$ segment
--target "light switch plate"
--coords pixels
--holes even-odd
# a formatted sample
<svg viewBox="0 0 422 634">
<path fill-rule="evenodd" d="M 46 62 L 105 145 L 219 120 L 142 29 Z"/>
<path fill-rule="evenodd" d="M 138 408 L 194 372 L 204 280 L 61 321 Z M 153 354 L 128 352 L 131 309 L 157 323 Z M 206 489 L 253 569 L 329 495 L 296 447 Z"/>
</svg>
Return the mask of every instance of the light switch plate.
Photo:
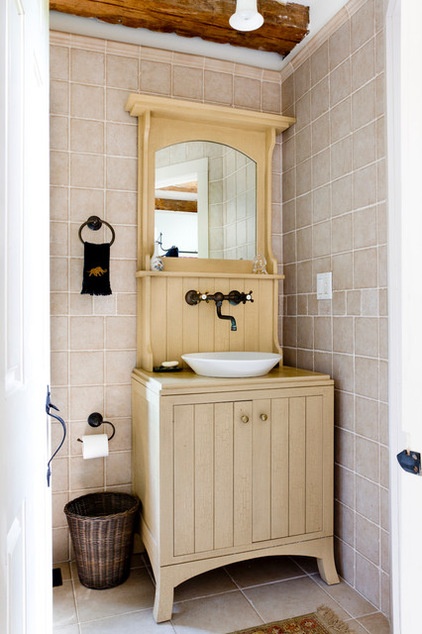
<svg viewBox="0 0 422 634">
<path fill-rule="evenodd" d="M 328 272 L 322 273 L 317 274 L 317 300 L 324 299 L 332 299 L 332 272 Z"/>
</svg>

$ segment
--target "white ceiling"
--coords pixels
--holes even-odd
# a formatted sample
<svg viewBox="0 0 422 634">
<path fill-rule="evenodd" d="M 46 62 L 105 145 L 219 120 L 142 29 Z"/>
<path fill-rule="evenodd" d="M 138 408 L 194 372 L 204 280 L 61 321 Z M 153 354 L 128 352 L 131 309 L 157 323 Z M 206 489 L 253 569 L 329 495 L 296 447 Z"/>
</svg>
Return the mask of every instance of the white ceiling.
<svg viewBox="0 0 422 634">
<path fill-rule="evenodd" d="M 186 38 L 173 34 L 152 32 L 145 29 L 133 29 L 119 25 L 109 24 L 93 19 L 89 19 L 51 11 L 50 16 L 50 28 L 54 30 L 142 45 L 180 52 L 202 55 L 273 70 L 281 70 L 331 18 L 346 4 L 348 0 L 294 0 L 295 3 L 310 6 L 310 17 L 309 34 L 284 59 L 276 53 L 260 51 L 205 41 L 200 38 Z M 277 0 L 282 4 L 284 0 Z"/>
</svg>

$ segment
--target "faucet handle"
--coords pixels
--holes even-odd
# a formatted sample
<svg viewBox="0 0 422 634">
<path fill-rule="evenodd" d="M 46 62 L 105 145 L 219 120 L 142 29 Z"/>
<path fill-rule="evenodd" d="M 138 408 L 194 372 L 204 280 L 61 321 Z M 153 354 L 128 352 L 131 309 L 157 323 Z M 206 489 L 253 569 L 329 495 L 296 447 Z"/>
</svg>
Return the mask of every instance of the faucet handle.
<svg viewBox="0 0 422 634">
<path fill-rule="evenodd" d="M 250 290 L 248 294 L 246 294 L 246 301 L 249 301 L 253 303 L 254 301 L 254 299 L 252 297 L 252 292 L 254 291 Z"/>
<path fill-rule="evenodd" d="M 198 304 L 201 300 L 201 296 L 200 292 L 193 290 L 188 290 L 185 295 L 185 299 L 186 303 L 192 306 Z"/>
</svg>

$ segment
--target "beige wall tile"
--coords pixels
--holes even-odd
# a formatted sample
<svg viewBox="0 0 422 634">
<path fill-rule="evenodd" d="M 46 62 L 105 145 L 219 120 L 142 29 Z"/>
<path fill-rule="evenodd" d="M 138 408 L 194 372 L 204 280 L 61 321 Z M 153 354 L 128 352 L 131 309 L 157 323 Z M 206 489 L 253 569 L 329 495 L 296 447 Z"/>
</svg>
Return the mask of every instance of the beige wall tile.
<svg viewBox="0 0 422 634">
<path fill-rule="evenodd" d="M 57 79 L 67 81 L 69 77 L 69 48 L 62 46 L 51 46 L 50 63 L 50 79 Z"/>
<path fill-rule="evenodd" d="M 81 352 L 70 352 L 70 381 L 72 385 L 98 385 L 104 383 L 104 361 L 102 351 L 97 351 Z"/>
<path fill-rule="evenodd" d="M 331 149 L 327 148 L 312 157 L 312 187 L 319 187 L 329 182 L 330 181 L 331 159 L 330 154 L 330 150 Z"/>
<path fill-rule="evenodd" d="M 118 189 L 123 190 L 136 191 L 137 181 L 137 161 L 135 158 L 119 157 L 110 157 L 108 156 L 106 160 L 106 187 L 110 189 Z"/>
<path fill-rule="evenodd" d="M 73 187 L 89 187 L 100 188 L 104 186 L 104 159 L 103 155 L 98 155 L 75 153 L 70 155 L 70 185 Z"/>
<path fill-rule="evenodd" d="M 329 38 L 329 59 L 330 69 L 332 70 L 350 56 L 351 50 L 351 31 L 350 22 L 348 21 L 339 27 Z"/>
<path fill-rule="evenodd" d="M 334 106 L 349 96 L 351 92 L 351 64 L 348 58 L 330 74 L 330 104 L 332 108 Z"/>
<path fill-rule="evenodd" d="M 260 83 L 257 79 L 235 76 L 234 79 L 234 106 L 251 109 L 261 110 L 261 98 Z"/>
<path fill-rule="evenodd" d="M 69 114 L 69 83 L 64 81 L 54 81 L 54 80 L 50 82 L 50 112 L 54 114 Z"/>
<path fill-rule="evenodd" d="M 316 224 L 315 223 L 313 227 L 312 250 L 312 254 L 314 258 L 319 258 L 322 256 L 326 256 L 332 252 L 332 234 L 331 227 L 332 229 L 331 221 L 327 221 Z"/>
<path fill-rule="evenodd" d="M 372 80 L 352 94 L 352 129 L 357 129 L 373 120 L 376 114 L 375 110 L 376 100 L 376 81 Z"/>
<path fill-rule="evenodd" d="M 379 576 L 378 567 L 373 564 L 363 557 L 357 554 L 356 561 L 356 588 L 375 605 L 379 605 L 380 601 L 379 584 Z"/>
<path fill-rule="evenodd" d="M 367 318 L 363 317 L 355 319 L 355 338 L 356 344 L 355 348 L 356 354 L 373 357 L 377 357 L 379 352 L 378 339 L 378 329 L 379 327 L 377 318 Z"/>
<path fill-rule="evenodd" d="M 103 154 L 104 150 L 104 126 L 102 122 L 93 121 L 81 119 L 72 119 L 70 125 L 70 150 L 77 152 L 86 152 Z"/>
<path fill-rule="evenodd" d="M 278 113 L 282 112 L 281 107 L 281 90 L 279 81 L 275 82 L 271 82 L 267 81 L 262 83 L 262 102 L 261 106 L 263 111 L 268 112 Z"/>
<path fill-rule="evenodd" d="M 316 317 L 314 321 L 314 335 L 315 347 L 320 350 L 331 351 L 333 350 L 332 318 L 329 316 L 327 317 Z"/>
<path fill-rule="evenodd" d="M 183 66 L 173 66 L 173 83 L 172 92 L 174 96 L 195 100 L 203 100 L 203 68 L 191 68 Z"/>
<path fill-rule="evenodd" d="M 356 547 L 358 551 L 372 563 L 377 566 L 380 564 L 380 530 L 376 525 L 358 515 L 356 518 Z"/>
<path fill-rule="evenodd" d="M 316 119 L 327 111 L 329 107 L 330 92 L 329 87 L 329 82 L 327 77 L 318 82 L 311 92 L 311 119 L 312 121 Z"/>
<path fill-rule="evenodd" d="M 104 96 L 104 88 L 97 86 L 92 86 L 75 83 L 70 85 L 70 111 L 72 116 L 91 119 L 104 120 L 104 105 L 105 101 Z"/>
<path fill-rule="evenodd" d="M 90 489 L 94 488 L 98 489 L 104 486 L 105 481 L 104 474 L 104 458 L 97 458 L 85 460 L 81 457 L 74 457 L 70 459 L 70 468 L 71 472 L 70 485 L 71 489 L 75 491 L 77 490 Z"/>
<path fill-rule="evenodd" d="M 311 68 L 310 61 L 308 58 L 296 71 L 293 76 L 294 84 L 294 97 L 297 103 L 309 90 L 311 85 Z"/>
<path fill-rule="evenodd" d="M 102 350 L 104 346 L 104 320 L 100 317 L 94 317 L 88 318 L 84 316 L 80 317 L 70 317 L 70 345 L 72 350 L 81 350 L 85 351 L 90 350 Z"/>
<path fill-rule="evenodd" d="M 125 484 L 129 484 L 131 481 L 131 452 L 114 452 L 109 454 L 108 458 L 105 460 L 106 474 L 106 482 L 107 486 L 112 486 Z"/>
<path fill-rule="evenodd" d="M 379 482 L 379 447 L 378 443 L 368 440 L 368 439 L 357 436 L 355 445 L 356 449 L 356 468 L 359 474 L 375 482 Z"/>
<path fill-rule="evenodd" d="M 135 127 L 126 125 L 109 123 L 107 126 L 106 133 L 106 155 L 112 155 L 130 157 L 137 157 L 137 132 Z"/>
<path fill-rule="evenodd" d="M 108 54 L 106 60 L 106 85 L 129 90 L 137 91 L 139 83 L 139 62 L 137 58 L 133 57 L 127 57 Z"/>
<path fill-rule="evenodd" d="M 103 85 L 105 76 L 105 57 L 103 53 L 76 49 L 72 49 L 70 57 L 70 77 L 71 81 L 82 83 L 91 84 Z"/>
<path fill-rule="evenodd" d="M 328 73 L 329 67 L 329 45 L 327 40 L 320 46 L 312 56 L 310 62 L 310 67 L 311 85 L 313 86 L 323 79 Z"/>
<path fill-rule="evenodd" d="M 219 72 L 212 70 L 205 70 L 204 75 L 204 97 L 206 102 L 213 102 L 228 105 L 233 103 L 233 94 L 234 90 L 233 83 L 233 74 Z"/>
<path fill-rule="evenodd" d="M 351 40 L 352 50 L 356 50 L 373 37 L 375 28 L 375 23 L 374 2 L 367 2 L 354 13 L 351 19 Z"/>
<path fill-rule="evenodd" d="M 378 422 L 379 414 L 379 405 L 377 401 L 370 399 L 356 396 L 356 432 L 362 436 L 375 441 L 378 441 L 379 437 L 379 420 Z"/>
<path fill-rule="evenodd" d="M 145 59 L 141 59 L 141 64 L 140 87 L 141 91 L 158 94 L 167 95 L 171 94 L 171 66 L 169 63 L 165 63 L 158 61 L 154 61 Z"/>
</svg>

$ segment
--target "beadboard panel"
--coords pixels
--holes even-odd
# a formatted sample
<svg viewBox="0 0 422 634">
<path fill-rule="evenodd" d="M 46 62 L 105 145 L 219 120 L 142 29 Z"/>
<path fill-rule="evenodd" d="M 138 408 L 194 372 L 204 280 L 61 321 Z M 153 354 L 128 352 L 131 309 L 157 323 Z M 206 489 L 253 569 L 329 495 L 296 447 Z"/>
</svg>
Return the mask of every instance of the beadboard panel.
<svg viewBox="0 0 422 634">
<path fill-rule="evenodd" d="M 272 275 L 240 276 L 209 276 L 205 278 L 197 275 L 152 273 L 142 272 L 138 277 L 138 352 L 137 367 L 150 371 L 166 360 L 178 360 L 182 366 L 181 355 L 185 353 L 207 351 L 245 351 L 280 352 L 275 331 L 277 306 L 278 280 Z M 227 295 L 232 289 L 247 293 L 252 290 L 253 302 L 232 306 L 227 301 L 223 302 L 222 314 L 235 316 L 238 331 L 230 331 L 230 321 L 217 318 L 215 302 L 202 302 L 195 306 L 188 305 L 185 300 L 185 293 L 191 289 L 212 294 L 219 291 Z"/>
</svg>

